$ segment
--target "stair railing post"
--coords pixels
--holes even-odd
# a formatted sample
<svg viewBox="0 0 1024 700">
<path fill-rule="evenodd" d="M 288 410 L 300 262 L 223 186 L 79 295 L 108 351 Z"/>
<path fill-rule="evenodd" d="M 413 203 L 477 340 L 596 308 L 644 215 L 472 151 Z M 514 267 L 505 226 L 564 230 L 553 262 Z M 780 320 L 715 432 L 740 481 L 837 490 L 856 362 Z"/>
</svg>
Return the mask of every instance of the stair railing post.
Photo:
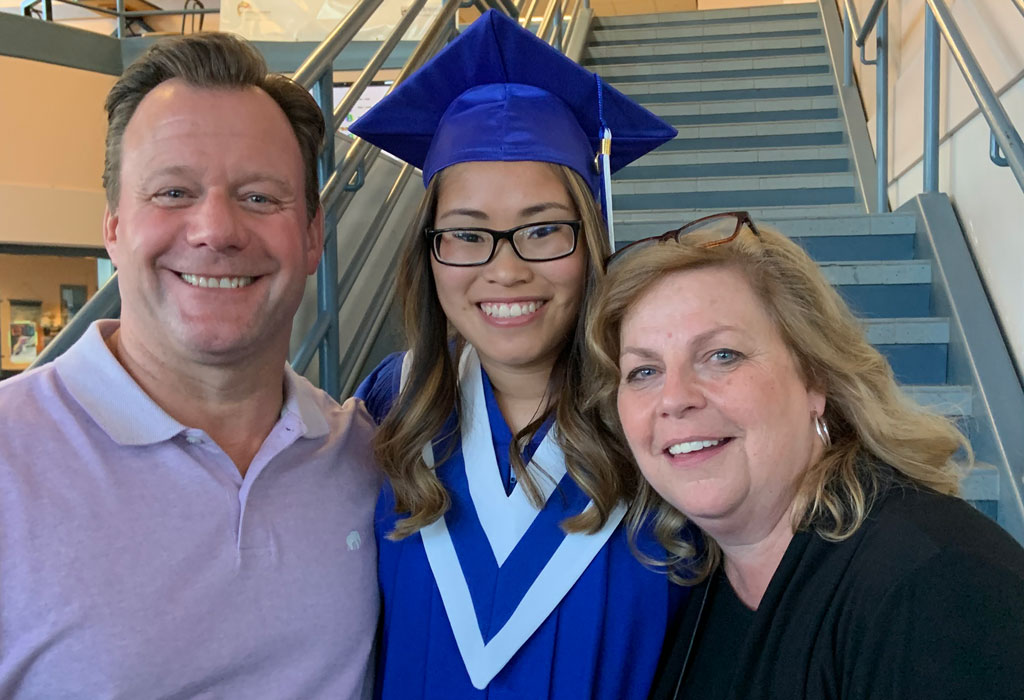
<svg viewBox="0 0 1024 700">
<path fill-rule="evenodd" d="M 940 65 L 940 33 L 937 21 L 931 8 L 926 4 L 925 30 L 924 135 L 923 170 L 923 192 L 938 192 L 939 128 Z"/>
<path fill-rule="evenodd" d="M 325 245 L 317 271 L 317 303 L 318 315 L 324 315 L 328 320 L 327 328 L 318 350 L 320 387 L 336 400 L 340 400 L 340 338 L 338 324 L 337 283 L 338 265 L 336 241 L 333 236 L 331 241 Z M 335 129 L 333 125 L 333 72 L 330 66 L 320 76 L 314 85 L 314 96 L 321 109 L 327 128 L 325 143 L 318 157 L 318 174 L 321 185 L 335 172 Z M 326 210 L 324 217 L 324 231 L 334 231 L 338 223 L 333 213 Z"/>
<path fill-rule="evenodd" d="M 843 12 L 843 84 L 846 88 L 853 85 L 853 48 L 854 36 L 849 9 L 848 3 L 844 3 Z"/>
<path fill-rule="evenodd" d="M 523 25 L 527 30 L 531 30 L 531 25 L 533 20 L 533 16 L 539 0 L 529 0 L 529 3 L 525 12 L 525 14 L 520 16 L 521 21 L 525 19 Z"/>
<path fill-rule="evenodd" d="M 126 31 L 125 0 L 116 0 L 116 8 L 117 18 L 116 35 L 119 40 L 125 38 Z"/>
<path fill-rule="evenodd" d="M 882 214 L 889 211 L 887 188 L 888 180 L 888 14 L 887 3 L 880 8 L 876 29 L 877 52 L 876 91 L 876 150 L 877 172 L 877 211 Z"/>
</svg>

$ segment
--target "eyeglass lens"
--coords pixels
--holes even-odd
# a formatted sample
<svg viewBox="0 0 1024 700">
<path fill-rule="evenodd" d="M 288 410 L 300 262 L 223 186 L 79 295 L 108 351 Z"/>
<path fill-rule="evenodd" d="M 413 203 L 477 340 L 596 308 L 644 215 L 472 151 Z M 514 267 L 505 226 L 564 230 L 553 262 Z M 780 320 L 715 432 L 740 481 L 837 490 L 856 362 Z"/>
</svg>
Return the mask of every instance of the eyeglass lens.
<svg viewBox="0 0 1024 700">
<path fill-rule="evenodd" d="M 606 265 L 611 265 L 622 259 L 630 253 L 652 244 L 672 240 L 690 245 L 707 248 L 715 247 L 727 243 L 735 238 L 746 224 L 755 235 L 760 235 L 746 212 L 730 212 L 709 216 L 690 222 L 675 230 L 659 235 L 636 241 L 627 245 L 608 257 Z"/>
<path fill-rule="evenodd" d="M 684 239 L 689 244 L 698 246 L 713 247 L 729 240 L 736 235 L 745 222 L 744 219 L 732 214 L 710 217 L 692 222 L 681 227 L 675 234 L 677 240 Z"/>
<path fill-rule="evenodd" d="M 575 241 L 574 228 L 568 223 L 541 223 L 514 230 L 511 236 L 512 245 L 521 258 L 530 261 L 544 261 L 562 257 L 572 252 Z M 495 248 L 495 237 L 490 231 L 467 228 L 441 231 L 435 233 L 434 248 L 439 262 L 460 265 L 482 264 L 490 258 Z"/>
</svg>

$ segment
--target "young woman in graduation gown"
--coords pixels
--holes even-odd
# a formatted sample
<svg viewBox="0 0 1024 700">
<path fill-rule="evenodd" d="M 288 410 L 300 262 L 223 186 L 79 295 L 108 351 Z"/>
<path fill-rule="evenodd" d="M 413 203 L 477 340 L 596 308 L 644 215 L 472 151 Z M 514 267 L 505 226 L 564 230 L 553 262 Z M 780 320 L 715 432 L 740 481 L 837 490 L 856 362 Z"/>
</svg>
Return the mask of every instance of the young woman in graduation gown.
<svg viewBox="0 0 1024 700">
<path fill-rule="evenodd" d="M 629 700 L 647 697 L 668 623 L 684 590 L 636 561 L 621 523 L 631 483 L 616 454 L 593 449 L 597 442 L 581 405 L 581 301 L 600 276 L 608 245 L 596 198 L 601 190 L 594 158 L 604 126 L 612 130 L 610 169 L 624 165 L 675 135 L 673 129 L 503 16 L 491 10 L 351 127 L 355 134 L 423 169 L 426 192 L 403 252 L 397 279 L 409 351 L 388 357 L 356 391 L 380 425 L 374 451 L 389 480 L 377 507 L 379 574 L 383 605 L 376 695 L 388 699 Z M 641 535 L 637 545 L 658 554 L 653 538 Z"/>
</svg>

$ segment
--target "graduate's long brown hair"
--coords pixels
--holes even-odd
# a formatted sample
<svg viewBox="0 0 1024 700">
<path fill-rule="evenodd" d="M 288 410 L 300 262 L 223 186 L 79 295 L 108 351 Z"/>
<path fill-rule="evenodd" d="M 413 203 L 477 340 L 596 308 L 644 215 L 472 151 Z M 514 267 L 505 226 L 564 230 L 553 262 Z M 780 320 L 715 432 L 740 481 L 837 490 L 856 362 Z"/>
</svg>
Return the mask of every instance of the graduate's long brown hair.
<svg viewBox="0 0 1024 700">
<path fill-rule="evenodd" d="M 412 357 L 407 381 L 377 433 L 374 441 L 375 456 L 392 485 L 400 518 L 390 538 L 404 538 L 441 517 L 450 506 L 450 496 L 433 469 L 425 464 L 421 450 L 427 443 L 444 444 L 443 426 L 461 405 L 457 361 L 466 341 L 451 327 L 439 303 L 431 269 L 429 244 L 422 231 L 434 221 L 438 194 L 444 175 L 443 170 L 430 183 L 405 242 L 398 273 L 398 296 L 402 303 L 404 332 Z M 588 419 L 582 406 L 582 355 L 584 346 L 583 311 L 570 329 L 549 381 L 550 408 L 516 435 L 509 453 L 516 479 L 536 506 L 543 503 L 537 480 L 546 476 L 523 462 L 518 448 L 532 436 L 551 412 L 555 414 L 560 445 L 565 453 L 568 473 L 593 501 L 594 507 L 562 523 L 567 531 L 596 532 L 628 488 L 624 480 L 634 479 L 632 472 L 595 447 L 604 442 L 596 439 L 593 431 L 601 429 L 599 420 Z M 584 299 L 592 293 L 603 272 L 603 262 L 609 251 L 605 228 L 596 203 L 583 179 L 568 167 L 551 165 L 565 186 L 582 222 L 580 241 L 586 255 Z M 438 465 L 447 456 L 439 454 Z"/>
</svg>

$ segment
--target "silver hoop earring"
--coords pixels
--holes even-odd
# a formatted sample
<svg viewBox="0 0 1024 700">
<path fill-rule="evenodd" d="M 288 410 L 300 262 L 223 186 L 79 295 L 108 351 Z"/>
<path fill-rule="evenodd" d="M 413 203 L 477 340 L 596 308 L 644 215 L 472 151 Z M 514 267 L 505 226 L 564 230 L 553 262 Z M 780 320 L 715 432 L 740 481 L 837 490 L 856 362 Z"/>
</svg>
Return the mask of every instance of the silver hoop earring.
<svg viewBox="0 0 1024 700">
<path fill-rule="evenodd" d="M 830 448 L 832 444 L 832 442 L 827 425 L 824 419 L 815 412 L 812 412 L 812 416 L 817 434 L 821 440 L 826 450 Z"/>
</svg>

